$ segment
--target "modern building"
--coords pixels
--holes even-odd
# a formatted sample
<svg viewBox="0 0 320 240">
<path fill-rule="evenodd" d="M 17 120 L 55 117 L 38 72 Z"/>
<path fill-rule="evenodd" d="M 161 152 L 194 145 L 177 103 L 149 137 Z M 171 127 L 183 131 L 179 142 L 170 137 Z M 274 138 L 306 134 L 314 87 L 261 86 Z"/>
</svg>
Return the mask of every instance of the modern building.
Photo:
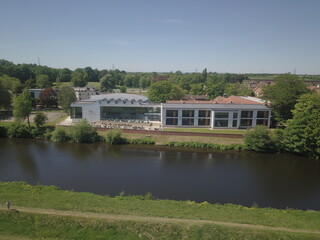
<svg viewBox="0 0 320 240">
<path fill-rule="evenodd" d="M 93 96 L 89 99 L 76 102 L 71 105 L 71 118 L 73 122 L 77 122 L 84 118 L 92 123 L 106 120 L 113 121 L 131 121 L 135 120 L 140 121 L 157 122 L 163 127 L 182 127 L 205 128 L 248 128 L 260 125 L 270 126 L 271 109 L 265 105 L 257 98 L 231 96 L 227 98 L 223 97 L 219 97 L 210 101 L 198 101 L 192 100 L 182 101 L 169 101 L 166 103 L 151 103 L 147 97 L 131 94 L 116 93 L 114 94 L 106 94 Z"/>
<path fill-rule="evenodd" d="M 77 99 L 78 100 L 82 100 L 89 99 L 91 96 L 99 94 L 98 93 L 98 91 L 94 88 L 89 87 L 85 86 L 87 87 L 75 87 L 73 88 L 75 92 Z"/>
</svg>

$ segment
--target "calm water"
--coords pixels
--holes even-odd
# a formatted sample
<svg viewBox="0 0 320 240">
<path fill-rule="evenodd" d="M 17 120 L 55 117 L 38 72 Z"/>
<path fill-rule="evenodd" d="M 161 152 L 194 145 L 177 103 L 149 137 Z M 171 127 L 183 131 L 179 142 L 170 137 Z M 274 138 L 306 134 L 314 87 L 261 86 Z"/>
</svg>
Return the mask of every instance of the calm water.
<svg viewBox="0 0 320 240">
<path fill-rule="evenodd" d="M 104 144 L 55 144 L 50 142 L 27 140 L 16 140 L 0 139 L 0 181 L 25 181 L 32 184 L 56 185 L 64 189 L 72 189 L 78 191 L 86 191 L 101 194 L 117 195 L 121 190 L 128 194 L 144 194 L 149 191 L 158 198 L 165 199 L 204 201 L 215 203 L 233 203 L 251 206 L 254 201 L 263 207 L 311 209 L 320 210 L 320 161 L 316 161 L 285 154 L 269 154 L 205 151 L 190 151 L 186 150 L 160 147 L 132 146 L 115 146 L 109 147 Z"/>
</svg>

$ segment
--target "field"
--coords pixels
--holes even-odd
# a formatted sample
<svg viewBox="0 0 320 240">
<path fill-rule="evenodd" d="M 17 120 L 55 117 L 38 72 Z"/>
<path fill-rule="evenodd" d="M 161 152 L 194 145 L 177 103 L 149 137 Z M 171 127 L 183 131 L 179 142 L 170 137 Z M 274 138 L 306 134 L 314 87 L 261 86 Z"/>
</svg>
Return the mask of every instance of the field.
<svg viewBox="0 0 320 240">
<path fill-rule="evenodd" d="M 81 193 L 61 190 L 54 186 L 43 186 L 39 185 L 33 186 L 20 182 L 1 182 L 0 187 L 0 202 L 4 203 L 10 199 L 13 208 L 20 212 L 4 210 L 4 204 L 0 209 L 0 239 L 19 239 L 23 240 L 32 239 L 320 239 L 320 213 L 315 211 L 304 211 L 288 209 L 280 210 L 254 207 L 250 208 L 231 204 L 210 204 L 206 202 L 198 203 L 190 201 L 157 200 L 149 193 L 144 196 L 126 196 L 122 193 L 115 197 L 103 196 L 86 193 Z"/>
</svg>

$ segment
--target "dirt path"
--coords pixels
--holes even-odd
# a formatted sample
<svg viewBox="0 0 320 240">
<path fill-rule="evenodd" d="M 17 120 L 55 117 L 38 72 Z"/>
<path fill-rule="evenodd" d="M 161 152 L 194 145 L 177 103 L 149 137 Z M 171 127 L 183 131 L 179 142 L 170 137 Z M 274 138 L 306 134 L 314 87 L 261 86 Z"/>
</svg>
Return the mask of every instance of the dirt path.
<svg viewBox="0 0 320 240">
<path fill-rule="evenodd" d="M 29 208 L 21 207 L 16 208 L 20 211 L 18 212 L 33 213 L 61 216 L 75 217 L 95 219 L 103 220 L 108 221 L 138 221 L 158 223 L 171 223 L 178 224 L 180 223 L 193 225 L 194 224 L 211 224 L 223 226 L 236 227 L 253 229 L 264 230 L 281 231 L 286 232 L 299 233 L 320 234 L 320 231 L 314 231 L 299 229 L 293 229 L 282 227 L 273 227 L 260 225 L 244 224 L 228 222 L 223 222 L 208 220 L 202 220 L 184 219 L 176 218 L 154 217 L 145 216 L 125 215 L 119 215 L 100 213 L 83 212 L 69 211 L 64 211 L 48 209 Z M 3 211 L 8 211 L 4 208 L 0 208 Z"/>
</svg>

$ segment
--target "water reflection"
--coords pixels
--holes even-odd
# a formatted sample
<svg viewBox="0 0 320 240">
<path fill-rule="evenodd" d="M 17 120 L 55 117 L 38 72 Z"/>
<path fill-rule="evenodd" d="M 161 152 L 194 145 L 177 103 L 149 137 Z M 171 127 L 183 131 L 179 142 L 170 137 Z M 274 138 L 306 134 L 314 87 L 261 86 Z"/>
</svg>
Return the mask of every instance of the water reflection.
<svg viewBox="0 0 320 240">
<path fill-rule="evenodd" d="M 179 148 L 168 148 L 157 146 L 135 146 L 131 145 L 115 146 L 109 146 L 103 143 L 95 144 L 56 144 L 48 142 L 25 140 L 10 141 L 6 139 L 0 139 L 0 180 L 4 181 L 13 180 L 21 180 L 33 183 L 39 182 L 48 185 L 53 184 L 65 189 L 73 189 L 79 191 L 87 191 L 102 194 L 115 195 L 122 191 L 133 194 L 144 194 L 149 191 L 160 198 L 228 203 L 228 202 L 250 206 L 253 202 L 257 202 L 260 206 L 268 206 L 280 208 L 288 207 L 306 209 L 319 209 L 320 191 L 320 162 L 285 154 L 261 154 L 249 152 L 191 151 Z"/>
</svg>

